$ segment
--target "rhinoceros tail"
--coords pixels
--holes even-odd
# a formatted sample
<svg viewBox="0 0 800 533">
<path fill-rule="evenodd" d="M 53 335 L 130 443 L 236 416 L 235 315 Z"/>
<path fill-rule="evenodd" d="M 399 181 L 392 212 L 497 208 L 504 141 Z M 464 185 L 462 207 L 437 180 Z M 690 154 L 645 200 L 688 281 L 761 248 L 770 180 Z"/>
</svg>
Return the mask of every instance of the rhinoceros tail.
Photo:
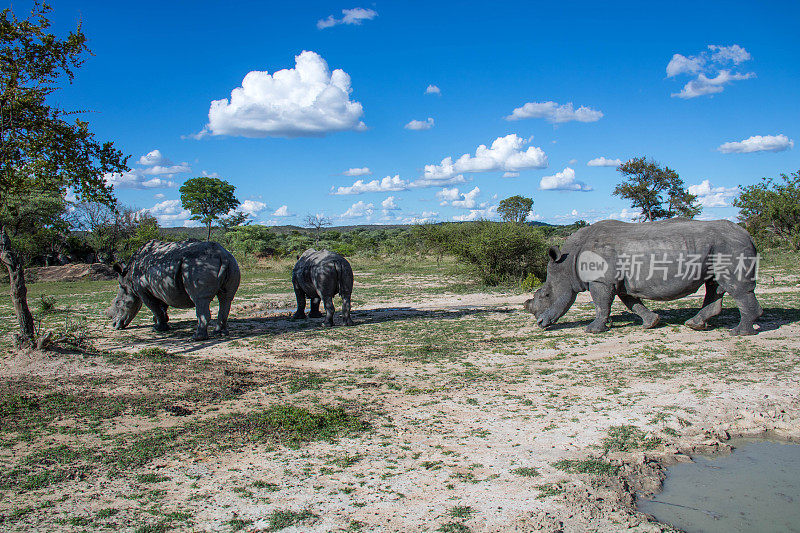
<svg viewBox="0 0 800 533">
<path fill-rule="evenodd" d="M 353 280 L 352 270 L 347 263 L 340 261 L 335 261 L 334 263 L 337 273 L 338 291 L 340 296 L 345 295 L 349 296 L 352 292 L 352 278 Z"/>
</svg>

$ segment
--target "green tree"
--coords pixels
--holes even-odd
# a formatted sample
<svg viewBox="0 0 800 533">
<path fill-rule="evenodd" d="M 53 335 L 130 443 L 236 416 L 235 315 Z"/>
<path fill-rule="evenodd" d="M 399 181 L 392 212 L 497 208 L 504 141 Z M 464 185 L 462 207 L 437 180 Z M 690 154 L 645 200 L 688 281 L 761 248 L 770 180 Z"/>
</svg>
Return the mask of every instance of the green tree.
<svg viewBox="0 0 800 533">
<path fill-rule="evenodd" d="M 640 210 L 642 220 L 649 221 L 679 216 L 689 218 L 693 218 L 701 212 L 702 208 L 696 204 L 696 196 L 690 193 L 676 171 L 667 167 L 662 168 L 657 162 L 644 157 L 634 158 L 619 166 L 617 170 L 624 176 L 623 181 L 614 189 L 613 194 L 630 201 L 633 208 Z"/>
<path fill-rule="evenodd" d="M 211 229 L 213 223 L 240 205 L 239 201 L 235 196 L 235 186 L 218 178 L 204 177 L 200 177 L 187 180 L 180 188 L 182 206 L 192 213 L 192 219 L 200 221 L 208 227 L 207 240 L 211 240 Z"/>
<path fill-rule="evenodd" d="M 110 204 L 114 202 L 112 190 L 103 178 L 106 173 L 128 171 L 127 158 L 109 142 L 99 142 L 90 131 L 88 123 L 76 118 L 72 121 L 74 114 L 48 102 L 48 98 L 65 82 L 71 82 L 89 50 L 80 25 L 64 38 L 48 32 L 50 6 L 36 2 L 27 18 L 19 19 L 9 7 L 0 13 L 0 212 L 12 214 L 11 204 L 25 198 L 46 197 L 65 203 L 68 190 L 73 192 L 82 201 L 94 201 Z M 8 269 L 11 283 L 11 295 L 21 332 L 20 342 L 33 343 L 35 336 L 34 321 L 28 306 L 23 264 L 7 229 L 0 230 L 0 259 Z M 2 220 L 6 229 L 13 224 L 13 220 Z"/>
<path fill-rule="evenodd" d="M 762 241 L 773 241 L 781 245 L 787 245 L 795 250 L 800 250 L 800 170 L 790 175 L 780 174 L 780 181 L 769 178 L 762 178 L 762 182 L 752 185 L 743 187 L 739 196 L 734 200 L 733 205 L 740 209 L 739 218 L 755 238 Z"/>
<path fill-rule="evenodd" d="M 507 222 L 517 222 L 522 223 L 526 220 L 534 202 L 531 198 L 516 195 L 505 199 L 500 202 L 497 210 L 503 220 Z"/>
</svg>

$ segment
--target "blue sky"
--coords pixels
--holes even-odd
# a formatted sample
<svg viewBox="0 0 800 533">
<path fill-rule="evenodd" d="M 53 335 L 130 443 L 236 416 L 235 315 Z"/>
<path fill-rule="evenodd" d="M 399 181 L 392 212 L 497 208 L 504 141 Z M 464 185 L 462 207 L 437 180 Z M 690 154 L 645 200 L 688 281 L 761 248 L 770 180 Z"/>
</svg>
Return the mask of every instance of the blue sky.
<svg viewBox="0 0 800 533">
<path fill-rule="evenodd" d="M 112 140 L 131 157 L 129 175 L 109 177 L 122 203 L 151 210 L 166 227 L 190 224 L 178 201 L 181 182 L 205 173 L 229 180 L 256 221 L 272 224 L 299 224 L 307 213 L 325 213 L 335 224 L 386 223 L 495 217 L 497 201 L 517 193 L 535 198 L 532 218 L 553 223 L 631 217 L 627 203 L 610 195 L 620 176 L 613 166 L 587 166 L 599 157 L 622 161 L 644 154 L 674 168 L 703 200 L 705 218 L 736 217 L 729 204 L 737 186 L 800 169 L 800 120 L 800 39 L 795 27 L 800 14 L 798 2 L 491 2 L 302 3 L 243 2 L 228 5 L 217 2 L 63 2 L 54 5 L 54 29 L 63 33 L 81 19 L 93 53 L 72 84 L 55 97 L 66 108 L 93 110 L 86 117 L 99 138 Z M 245 90 L 231 96 L 251 71 Z M 345 175 L 349 169 L 366 169 L 363 175 Z M 20 1 L 13 6 L 20 13 L 29 6 Z M 430 84 L 440 92 L 425 93 Z"/>
</svg>

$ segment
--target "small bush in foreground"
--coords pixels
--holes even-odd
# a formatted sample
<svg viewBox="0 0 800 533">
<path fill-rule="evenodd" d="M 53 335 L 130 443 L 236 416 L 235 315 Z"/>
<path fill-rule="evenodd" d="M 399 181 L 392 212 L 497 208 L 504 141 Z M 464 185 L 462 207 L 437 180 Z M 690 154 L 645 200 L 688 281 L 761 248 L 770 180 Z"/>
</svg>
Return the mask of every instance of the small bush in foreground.
<svg viewBox="0 0 800 533">
<path fill-rule="evenodd" d="M 607 462 L 601 459 L 591 458 L 583 460 L 562 460 L 552 464 L 554 467 L 565 472 L 574 473 L 598 475 L 616 475 L 619 471 L 619 466 Z"/>
<path fill-rule="evenodd" d="M 647 450 L 655 448 L 661 444 L 661 439 L 653 436 L 647 436 L 645 432 L 637 427 L 632 425 L 620 425 L 609 428 L 607 436 L 602 439 L 602 448 L 604 452 L 617 451 L 621 451 L 625 452 L 637 450 Z"/>
</svg>

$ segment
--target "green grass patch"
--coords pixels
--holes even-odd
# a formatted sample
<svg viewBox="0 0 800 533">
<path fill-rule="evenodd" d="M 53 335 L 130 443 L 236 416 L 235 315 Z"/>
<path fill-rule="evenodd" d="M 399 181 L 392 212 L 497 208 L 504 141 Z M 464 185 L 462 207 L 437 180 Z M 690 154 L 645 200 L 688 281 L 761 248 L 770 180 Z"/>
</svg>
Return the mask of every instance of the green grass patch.
<svg viewBox="0 0 800 533">
<path fill-rule="evenodd" d="M 619 471 L 620 467 L 603 460 L 595 458 L 591 458 L 583 460 L 561 460 L 551 465 L 560 470 L 571 473 L 599 475 L 616 475 Z"/>
<path fill-rule="evenodd" d="M 524 477 L 536 477 L 540 475 L 537 469 L 532 467 L 519 467 L 512 470 L 512 473 Z"/>
<path fill-rule="evenodd" d="M 661 439 L 654 436 L 648 436 L 644 431 L 637 427 L 632 425 L 621 425 L 619 426 L 613 426 L 609 428 L 607 436 L 602 439 L 601 445 L 604 452 L 618 451 L 627 452 L 639 450 L 649 450 L 658 447 L 661 443 Z"/>
</svg>

